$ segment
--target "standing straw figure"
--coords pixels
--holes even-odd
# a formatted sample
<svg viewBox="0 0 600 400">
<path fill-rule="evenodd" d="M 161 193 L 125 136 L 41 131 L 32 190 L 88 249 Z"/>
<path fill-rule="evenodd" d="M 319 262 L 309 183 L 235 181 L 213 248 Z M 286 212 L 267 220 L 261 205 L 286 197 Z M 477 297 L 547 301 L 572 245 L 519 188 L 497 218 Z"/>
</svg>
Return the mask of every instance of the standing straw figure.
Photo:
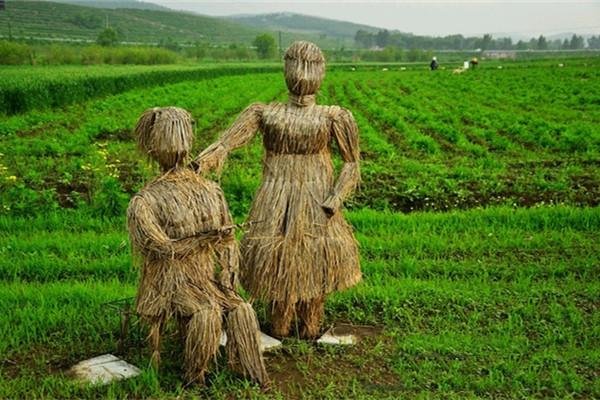
<svg viewBox="0 0 600 400">
<path fill-rule="evenodd" d="M 299 41 L 292 44 L 285 53 L 285 78 L 289 93 L 288 103 L 251 104 L 221 137 L 198 156 L 196 163 L 201 171 L 213 169 L 220 170 L 229 152 L 248 143 L 260 129 L 263 134 L 264 154 L 262 184 L 255 197 L 249 215 L 249 229 L 242 240 L 241 283 L 254 296 L 270 302 L 272 335 L 280 337 L 289 337 L 294 317 L 298 319 L 301 338 L 314 338 L 319 334 L 327 294 L 355 285 L 361 278 L 357 245 L 350 226 L 346 223 L 340 210 L 343 201 L 356 187 L 360 179 L 358 133 L 352 114 L 347 110 L 337 106 L 319 106 L 315 104 L 315 96 L 324 77 L 325 69 L 324 58 L 319 48 L 311 42 Z M 344 163 L 336 182 L 330 151 L 332 141 L 336 141 Z"/>
<path fill-rule="evenodd" d="M 182 109 L 169 107 L 149 109 L 142 114 L 135 129 L 139 148 L 161 166 L 162 174 L 147 185 L 131 199 L 127 214 L 129 235 L 134 249 L 142 258 L 141 278 L 137 298 L 137 312 L 150 326 L 149 340 L 152 348 L 152 360 L 157 369 L 160 358 L 160 342 L 161 330 L 170 318 L 176 318 L 185 341 L 185 356 L 186 376 L 189 381 L 203 383 L 206 370 L 218 352 L 224 313 L 227 326 L 227 349 L 230 368 L 262 384 L 266 384 L 268 379 L 260 349 L 259 327 L 254 310 L 234 291 L 239 259 L 239 250 L 233 234 L 232 220 L 221 189 L 217 184 L 201 177 L 186 166 L 193 139 L 192 119 L 189 113 Z M 221 268 L 219 280 L 215 279 L 215 261 Z"/>
</svg>

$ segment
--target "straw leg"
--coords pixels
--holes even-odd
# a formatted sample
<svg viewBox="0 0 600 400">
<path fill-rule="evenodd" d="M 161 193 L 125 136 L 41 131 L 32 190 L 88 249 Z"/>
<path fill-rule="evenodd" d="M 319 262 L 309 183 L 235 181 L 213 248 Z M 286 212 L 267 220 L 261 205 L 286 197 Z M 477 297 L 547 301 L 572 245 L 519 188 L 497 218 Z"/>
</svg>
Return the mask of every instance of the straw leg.
<svg viewBox="0 0 600 400">
<path fill-rule="evenodd" d="M 182 315 L 178 316 L 177 315 L 178 332 L 181 344 L 185 347 L 186 340 L 187 334 L 187 328 L 190 318 L 191 317 L 181 316 Z"/>
<path fill-rule="evenodd" d="M 164 320 L 161 316 L 152 320 L 150 328 L 149 340 L 152 351 L 151 362 L 152 365 L 155 370 L 158 371 L 160 362 L 160 355 L 161 333 Z"/>
<path fill-rule="evenodd" d="M 324 313 L 325 296 L 321 296 L 305 301 L 300 301 L 297 306 L 298 317 L 301 324 L 300 337 L 306 339 L 313 339 L 317 337 L 320 331 L 320 328 Z"/>
<path fill-rule="evenodd" d="M 255 313 L 251 305 L 247 303 L 241 303 L 230 311 L 227 318 L 227 353 L 230 368 L 246 377 L 248 377 L 263 386 L 267 385 L 269 381 L 260 347 L 260 333 L 258 321 Z"/>
<path fill-rule="evenodd" d="M 185 349 L 185 354 L 186 376 L 189 383 L 196 383 L 203 384 L 205 375 L 210 362 L 214 360 L 218 351 L 221 332 L 222 317 L 220 307 L 210 304 L 200 306 L 192 315 L 187 325 Z"/>
<path fill-rule="evenodd" d="M 271 305 L 271 315 L 272 335 L 281 338 L 290 336 L 290 331 L 295 312 L 295 308 L 293 303 L 273 301 Z"/>
</svg>

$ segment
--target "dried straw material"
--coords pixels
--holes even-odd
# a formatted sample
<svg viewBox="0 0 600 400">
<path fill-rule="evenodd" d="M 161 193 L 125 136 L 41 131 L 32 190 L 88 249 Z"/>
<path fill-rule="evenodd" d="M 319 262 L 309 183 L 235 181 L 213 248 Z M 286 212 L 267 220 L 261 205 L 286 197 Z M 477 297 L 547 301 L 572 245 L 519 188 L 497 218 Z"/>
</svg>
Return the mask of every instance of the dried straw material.
<svg viewBox="0 0 600 400">
<path fill-rule="evenodd" d="M 289 336 L 292 323 L 296 315 L 296 303 L 284 301 L 273 301 L 271 304 L 271 334 L 276 337 L 281 338 Z"/>
<path fill-rule="evenodd" d="M 137 139 L 138 147 L 151 158 L 157 161 L 163 170 L 175 166 L 179 167 L 184 165 L 193 140 L 192 116 L 186 111 L 180 108 L 172 107 L 159 108 L 157 107 L 146 110 L 139 119 L 134 131 Z"/>
<path fill-rule="evenodd" d="M 260 129 L 263 134 L 265 153 L 262 184 L 254 198 L 249 217 L 249 229 L 242 240 L 241 280 L 244 287 L 256 297 L 273 302 L 272 324 L 275 335 L 286 336 L 294 315 L 298 316 L 299 301 L 323 301 L 324 295 L 356 284 L 361 278 L 357 245 L 351 229 L 339 211 L 345 198 L 354 190 L 360 180 L 358 130 L 351 113 L 337 106 L 319 106 L 315 104 L 315 93 L 324 75 L 324 62 L 318 46 L 305 42 L 295 42 L 286 53 L 286 80 L 291 93 L 288 103 L 254 104 L 247 108 L 217 142 L 200 154 L 196 161 L 201 171 L 221 168 L 229 152 L 248 143 Z M 336 182 L 330 153 L 332 140 L 337 143 L 344 164 Z M 321 319 L 322 313 L 317 306 L 307 318 L 308 323 L 314 325 L 314 315 Z M 316 330 L 311 327 L 305 332 L 311 335 Z"/>
<path fill-rule="evenodd" d="M 319 89 L 325 73 L 325 60 L 321 51 L 315 44 L 304 41 L 296 41 L 287 50 L 284 57 L 285 63 L 285 78 L 288 89 L 291 93 L 302 96 L 305 95 L 314 95 Z"/>
<path fill-rule="evenodd" d="M 204 383 L 204 375 L 210 362 L 215 360 L 219 348 L 220 342 L 222 318 L 221 309 L 218 305 L 204 304 L 195 312 L 188 323 L 187 328 L 185 346 L 185 356 L 186 374 L 188 382 Z"/>
<path fill-rule="evenodd" d="M 246 376 L 255 381 L 264 383 L 268 382 L 268 376 L 266 371 L 264 365 L 258 365 L 255 360 L 261 357 L 260 350 L 260 342 L 259 325 L 254 312 L 250 304 L 243 303 L 230 312 L 227 318 L 227 351 L 229 362 L 229 366 L 235 371 Z"/>
<path fill-rule="evenodd" d="M 222 191 L 217 184 L 200 176 L 190 169 L 181 166 L 192 145 L 191 137 L 187 138 L 189 114 L 182 109 L 169 108 L 149 110 L 142 116 L 136 130 L 141 148 L 158 161 L 166 172 L 151 182 L 131 199 L 127 214 L 129 235 L 134 251 L 141 256 L 142 268 L 137 298 L 137 313 L 151 325 L 150 340 L 153 350 L 153 362 L 159 363 L 160 330 L 169 319 L 187 320 L 185 338 L 185 360 L 188 379 L 202 383 L 204 374 L 217 351 L 224 314 L 234 312 L 240 306 L 244 311 L 241 318 L 249 318 L 243 331 L 235 334 L 255 336 L 259 331 L 251 332 L 245 327 L 252 326 L 256 318 L 252 309 L 234 290 L 239 263 L 239 249 L 233 233 L 233 223 Z M 237 348 L 237 353 L 252 355 L 243 366 L 245 375 L 267 379 L 258 343 L 240 341 L 239 346 L 250 344 L 253 348 Z M 220 277 L 215 276 L 215 264 L 221 267 Z M 171 137 L 162 130 L 169 130 Z M 262 376 L 254 371 L 263 371 Z"/>
<path fill-rule="evenodd" d="M 297 310 L 299 318 L 301 321 L 302 325 L 300 329 L 300 336 L 307 338 L 315 339 L 319 334 L 320 324 L 324 314 L 325 297 L 321 296 L 307 301 L 300 301 L 297 305 Z"/>
</svg>

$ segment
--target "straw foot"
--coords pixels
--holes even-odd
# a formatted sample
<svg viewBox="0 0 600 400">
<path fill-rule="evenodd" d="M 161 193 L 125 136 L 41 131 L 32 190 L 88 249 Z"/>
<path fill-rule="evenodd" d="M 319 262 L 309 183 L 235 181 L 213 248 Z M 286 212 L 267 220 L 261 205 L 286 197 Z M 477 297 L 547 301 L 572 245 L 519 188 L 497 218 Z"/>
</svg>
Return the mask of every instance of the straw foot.
<svg viewBox="0 0 600 400">
<path fill-rule="evenodd" d="M 292 304 L 281 302 L 273 302 L 271 306 L 271 333 L 274 337 L 278 338 L 282 338 L 289 337 L 290 335 L 291 328 L 294 315 L 294 305 Z"/>
<path fill-rule="evenodd" d="M 324 315 L 324 308 L 325 298 L 322 296 L 312 299 L 299 302 L 297 308 L 298 317 L 300 320 L 301 325 L 300 332 L 300 337 L 303 339 L 314 339 L 319 335 L 321 323 Z"/>
</svg>

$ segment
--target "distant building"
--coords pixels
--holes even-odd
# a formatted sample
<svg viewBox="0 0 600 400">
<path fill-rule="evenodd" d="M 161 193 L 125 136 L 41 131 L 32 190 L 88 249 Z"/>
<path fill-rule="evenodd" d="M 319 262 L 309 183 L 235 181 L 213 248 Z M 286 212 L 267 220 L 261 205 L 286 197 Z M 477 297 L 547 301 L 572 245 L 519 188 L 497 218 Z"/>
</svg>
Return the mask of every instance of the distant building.
<svg viewBox="0 0 600 400">
<path fill-rule="evenodd" d="M 483 58 L 484 57 L 490 59 L 516 59 L 516 51 L 512 50 L 487 50 L 482 53 Z"/>
</svg>

